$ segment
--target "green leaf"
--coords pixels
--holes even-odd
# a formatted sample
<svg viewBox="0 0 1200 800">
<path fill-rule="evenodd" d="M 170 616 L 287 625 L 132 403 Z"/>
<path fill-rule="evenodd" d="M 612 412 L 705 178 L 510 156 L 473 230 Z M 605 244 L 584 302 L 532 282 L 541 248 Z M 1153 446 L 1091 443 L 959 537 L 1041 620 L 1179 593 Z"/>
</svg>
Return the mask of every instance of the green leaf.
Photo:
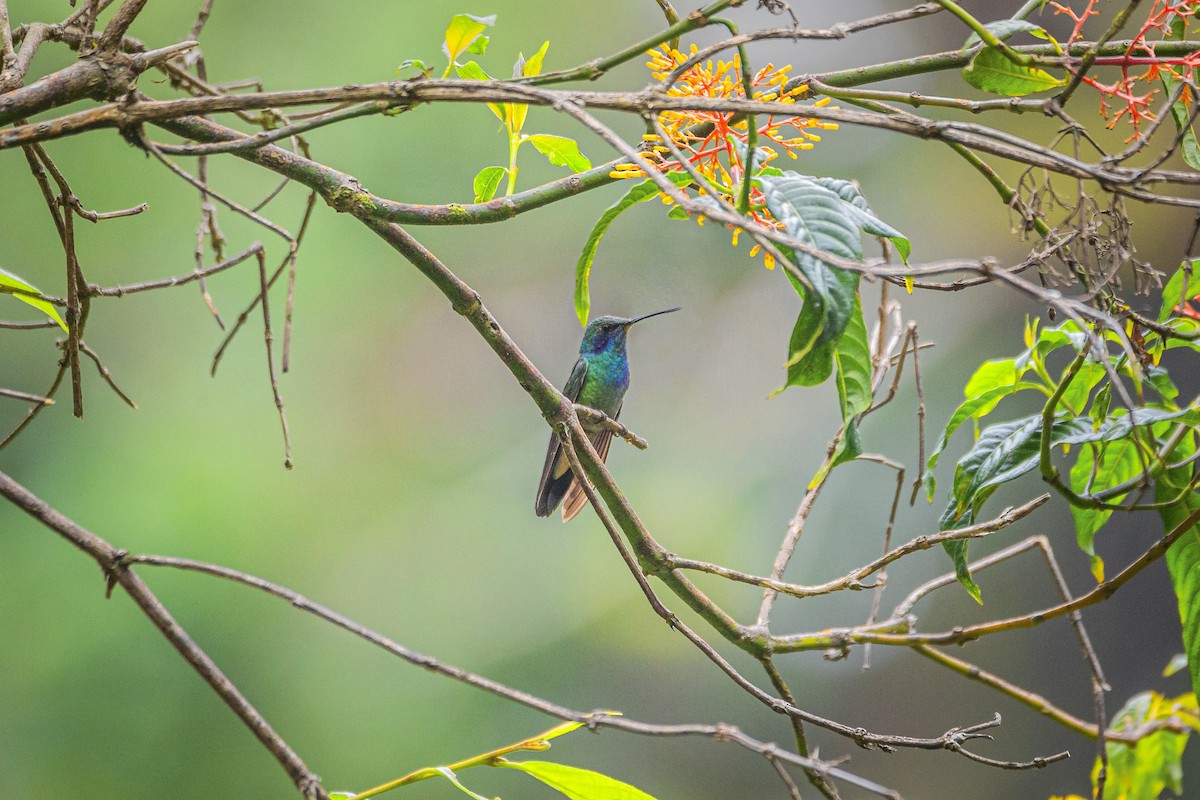
<svg viewBox="0 0 1200 800">
<path fill-rule="evenodd" d="M 891 240 L 905 265 L 911 252 L 911 243 L 902 233 L 880 220 L 874 215 L 856 183 L 842 179 L 810 176 L 802 176 L 833 191 L 851 207 L 847 210 L 857 223 L 864 233 Z"/>
<path fill-rule="evenodd" d="M 1106 383 L 1097 394 L 1092 404 L 1089 414 L 1093 421 L 1093 425 L 1094 429 L 1098 430 L 1108 416 L 1111 403 L 1112 390 L 1112 383 Z"/>
<path fill-rule="evenodd" d="M 550 42 L 546 41 L 535 54 L 527 60 L 520 54 L 513 71 L 513 78 L 535 76 L 540 74 L 543 60 Z M 521 103 L 505 103 L 506 108 L 510 111 L 509 131 L 515 136 L 520 134 L 527 116 L 528 105 Z"/>
<path fill-rule="evenodd" d="M 1188 662 L 1186 654 L 1179 653 L 1172 657 L 1162 673 L 1164 677 L 1170 677 L 1178 672 L 1187 668 Z"/>
<path fill-rule="evenodd" d="M 1186 164 L 1194 169 L 1200 170 L 1200 144 L 1192 126 L 1191 111 L 1188 98 L 1193 104 L 1196 100 L 1192 89 L 1188 86 L 1177 102 L 1172 104 L 1171 112 L 1177 131 L 1182 134 L 1179 140 L 1179 149 Z M 1169 34 L 1163 37 L 1164 41 L 1180 41 L 1186 38 L 1187 19 L 1173 13 L 1169 17 Z M 1167 98 L 1172 95 L 1181 82 L 1172 76 L 1167 68 L 1158 72 Z"/>
<path fill-rule="evenodd" d="M 1177 307 L 1184 306 L 1189 299 L 1200 293 L 1200 279 L 1194 277 L 1200 264 L 1200 258 L 1185 263 L 1180 267 L 1163 288 L 1161 305 L 1157 321 L 1163 324 L 1169 320 Z"/>
<path fill-rule="evenodd" d="M 1105 367 L 1100 363 L 1088 359 L 1080 368 L 1077 374 L 1062 395 L 1061 402 L 1063 407 L 1075 413 L 1081 413 L 1086 406 L 1092 390 L 1107 374 Z"/>
<path fill-rule="evenodd" d="M 11 296 L 41 311 L 60 326 L 64 332 L 68 332 L 67 326 L 53 305 L 46 301 L 27 294 L 4 292 Z M 0 286 L 30 292 L 41 292 L 36 287 L 4 269 L 0 269 Z"/>
<path fill-rule="evenodd" d="M 497 766 L 519 770 L 528 774 L 573 800 L 655 800 L 652 796 L 628 784 L 594 771 L 550 762 L 538 761 L 499 761 Z"/>
<path fill-rule="evenodd" d="M 356 793 L 352 792 L 329 792 L 328 795 L 331 800 L 354 800 Z"/>
<path fill-rule="evenodd" d="M 791 273 L 786 273 L 804 302 L 790 341 L 787 382 L 781 389 L 796 385 L 814 385 L 827 380 L 833 369 L 833 349 L 844 331 L 855 307 L 858 275 L 830 267 L 814 256 L 804 253 L 793 253 L 783 249 L 812 287 L 807 290 Z M 761 176 L 756 179 L 762 188 L 768 208 L 793 238 L 841 257 L 858 260 L 862 257 L 861 232 L 846 208 L 853 207 L 832 190 L 796 173 L 786 173 L 782 176 Z"/>
<path fill-rule="evenodd" d="M 485 55 L 487 47 L 490 42 L 490 37 L 481 35 L 476 38 L 467 48 L 465 52 L 475 55 Z"/>
<path fill-rule="evenodd" d="M 619 200 L 604 212 L 590 233 L 576 266 L 576 279 L 574 297 L 574 302 L 577 315 L 582 325 L 586 325 L 590 311 L 590 274 L 600 241 L 616 218 L 628 208 L 657 196 L 660 190 L 652 180 L 647 179 L 633 187 Z M 685 172 L 671 172 L 666 175 L 676 186 L 685 186 L 691 183 L 691 177 Z"/>
<path fill-rule="evenodd" d="M 1027 32 L 1035 35 L 1044 34 L 1044 30 L 1041 26 L 1024 19 L 1013 19 L 1009 18 L 996 21 L 985 24 L 984 28 L 1001 40 L 1006 40 L 1019 32 Z M 981 43 L 981 37 L 976 33 L 972 33 L 959 51 L 964 52 Z"/>
<path fill-rule="evenodd" d="M 432 72 L 432 68 L 427 65 L 420 59 L 407 59 L 399 64 L 395 71 L 398 74 L 407 69 L 414 68 L 418 70 L 418 72 L 428 78 Z"/>
<path fill-rule="evenodd" d="M 809 488 L 819 484 L 833 467 L 858 457 L 862 452 L 857 425 L 857 417 L 869 408 L 873 400 L 871 388 L 871 377 L 872 371 L 868 339 L 860 303 L 856 300 L 855 309 L 843 335 L 834 349 L 833 354 L 840 409 L 844 427 L 843 435 L 838 440 L 834 456 L 814 477 L 810 483 Z"/>
<path fill-rule="evenodd" d="M 1130 437 L 1105 445 L 1089 445 L 1081 449 L 1078 457 L 1070 472 L 1069 481 L 1072 491 L 1079 495 L 1085 495 L 1104 490 L 1133 478 L 1141 472 L 1141 461 L 1136 440 Z M 1092 574 L 1098 583 L 1104 581 L 1104 562 L 1094 551 L 1094 538 L 1097 531 L 1106 523 L 1113 511 L 1105 509 L 1083 508 L 1071 504 L 1070 509 L 1075 525 L 1077 543 L 1081 550 L 1090 557 Z M 1125 494 L 1109 498 L 1110 503 L 1120 503 Z M 1096 451 L 1101 452 L 1098 461 Z"/>
<path fill-rule="evenodd" d="M 529 142 L 540 152 L 547 157 L 551 164 L 555 166 L 565 166 L 577 173 L 592 168 L 591 162 L 579 152 L 578 145 L 574 140 L 566 137 L 544 134 L 529 135 L 525 140 Z"/>
<path fill-rule="evenodd" d="M 1062 86 L 1067 81 L 1054 77 L 1040 68 L 1021 66 L 1011 61 L 1001 52 L 992 48 L 985 48 L 977 53 L 962 73 L 964 80 L 971 85 L 984 91 L 1005 96 L 1022 96 Z"/>
<path fill-rule="evenodd" d="M 1017 479 L 1035 468 L 1040 460 L 1042 417 L 1040 413 L 1022 419 L 996 424 L 984 429 L 976 443 L 957 464 L 950 501 L 939 521 L 939 531 L 974 524 L 982 506 L 1000 485 Z M 1050 437 L 1051 446 L 1069 445 L 1118 440 L 1129 436 L 1134 427 L 1123 409 L 1096 429 L 1090 419 L 1065 415 L 1055 418 Z M 955 564 L 960 583 L 979 601 L 978 588 L 970 581 L 966 558 L 967 542 L 963 540 L 943 543 Z M 1196 414 L 1191 410 L 1171 411 L 1144 407 L 1135 410 L 1138 426 Z"/>
<path fill-rule="evenodd" d="M 460 65 L 456 64 L 455 69 L 459 78 L 467 80 L 493 80 L 493 78 L 484 71 L 476 61 L 470 61 L 465 64 Z M 488 102 L 487 106 L 501 122 L 507 124 L 505 111 L 496 103 Z M 512 104 L 504 104 L 507 106 Z"/>
<path fill-rule="evenodd" d="M 469 48 L 476 39 L 489 27 L 496 23 L 496 15 L 476 16 L 468 14 L 458 14 L 453 16 L 446 30 L 443 51 L 448 57 L 452 65 L 456 61 L 457 57 Z"/>
<path fill-rule="evenodd" d="M 492 798 L 488 798 L 473 791 L 465 786 L 458 778 L 455 772 L 445 766 L 435 767 L 437 772 L 445 777 L 455 786 L 475 800 L 492 800 Z"/>
<path fill-rule="evenodd" d="M 1198 726 L 1196 695 L 1190 692 L 1170 700 L 1155 692 L 1144 692 L 1132 697 L 1117 714 L 1109 729 L 1113 732 L 1134 732 L 1157 720 L 1174 718 L 1184 723 L 1186 729 L 1179 733 L 1166 729 L 1160 729 L 1138 740 L 1136 747 L 1123 743 L 1109 741 L 1106 746 L 1108 761 L 1106 777 L 1106 795 L 1133 800 L 1157 800 L 1167 788 L 1176 795 L 1182 794 L 1182 756 L 1191 732 Z M 1101 764 L 1098 758 L 1092 772 L 1092 782 L 1096 784 Z"/>
<path fill-rule="evenodd" d="M 527 60 L 519 61 L 519 74 L 515 69 L 513 77 L 530 77 L 540 75 L 544 58 L 550 43 L 547 39 L 536 53 Z"/>
<path fill-rule="evenodd" d="M 474 203 L 484 203 L 493 199 L 501 181 L 508 171 L 505 167 L 489 166 L 480 171 L 475 177 L 473 182 L 474 196 Z"/>
<path fill-rule="evenodd" d="M 968 420 L 977 420 L 990 412 L 1001 399 L 1021 391 L 1042 389 L 1038 384 L 1015 380 L 1016 372 L 1012 371 L 1014 382 L 1008 384 L 1002 383 L 985 387 L 980 393 L 970 396 L 955 410 L 946 426 L 938 443 L 926 464 L 922 479 L 928 499 L 932 502 L 936 486 L 934 471 L 941 455 L 955 431 Z M 989 362 L 979 368 L 983 370 L 988 366 Z"/>
<path fill-rule="evenodd" d="M 1200 525 L 1194 525 L 1168 548 L 1165 558 L 1177 598 L 1182 626 L 1182 636 L 1194 692 L 1200 685 Z M 1191 481 L 1191 466 L 1184 466 L 1163 472 L 1156 484 L 1156 498 L 1160 503 L 1174 499 Z M 1159 511 L 1167 531 L 1177 528 L 1193 511 L 1200 509 L 1200 495 L 1191 491 L 1178 503 Z M 1192 435 L 1187 435 L 1169 456 L 1171 461 L 1184 460 L 1195 452 L 1195 446 Z"/>
</svg>

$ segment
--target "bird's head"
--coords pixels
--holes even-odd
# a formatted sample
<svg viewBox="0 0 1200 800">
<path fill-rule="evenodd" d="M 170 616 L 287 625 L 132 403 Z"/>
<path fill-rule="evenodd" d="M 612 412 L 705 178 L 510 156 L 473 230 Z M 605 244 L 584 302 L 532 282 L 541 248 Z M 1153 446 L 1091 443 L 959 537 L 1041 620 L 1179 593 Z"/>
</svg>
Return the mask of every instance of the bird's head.
<svg viewBox="0 0 1200 800">
<path fill-rule="evenodd" d="M 615 348 L 619 348 L 623 346 L 628 328 L 635 323 L 655 316 L 680 310 L 679 306 L 633 318 L 624 318 L 612 316 L 603 316 L 595 318 L 589 322 L 585 330 L 581 346 L 581 354 L 597 354 Z"/>
</svg>

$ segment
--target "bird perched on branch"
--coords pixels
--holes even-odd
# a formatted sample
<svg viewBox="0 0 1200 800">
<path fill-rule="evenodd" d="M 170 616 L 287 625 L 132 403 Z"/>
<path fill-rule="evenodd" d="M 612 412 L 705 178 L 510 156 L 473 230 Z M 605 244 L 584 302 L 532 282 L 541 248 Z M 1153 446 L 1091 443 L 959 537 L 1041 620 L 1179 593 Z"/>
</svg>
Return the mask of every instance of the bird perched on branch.
<svg viewBox="0 0 1200 800">
<path fill-rule="evenodd" d="M 676 307 L 629 319 L 609 316 L 598 317 L 587 325 L 580 347 L 580 355 L 562 392 L 572 402 L 600 411 L 614 422 L 618 418 L 629 383 L 629 364 L 626 349 L 626 335 L 631 325 L 651 317 L 680 310 Z M 535 510 L 538 517 L 548 517 L 562 501 L 564 522 L 569 521 L 581 511 L 587 501 L 586 494 L 572 472 L 567 457 L 557 436 L 552 434 L 536 497 Z M 613 432 L 601 422 L 585 421 L 583 425 L 602 461 L 606 458 Z"/>
</svg>

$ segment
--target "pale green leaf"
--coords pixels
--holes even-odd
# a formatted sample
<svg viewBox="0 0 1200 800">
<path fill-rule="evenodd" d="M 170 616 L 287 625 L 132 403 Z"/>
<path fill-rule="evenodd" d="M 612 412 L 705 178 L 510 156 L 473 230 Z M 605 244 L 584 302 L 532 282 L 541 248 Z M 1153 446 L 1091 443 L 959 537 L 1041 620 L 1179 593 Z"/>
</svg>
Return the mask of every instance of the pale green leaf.
<svg viewBox="0 0 1200 800">
<path fill-rule="evenodd" d="M 453 16 L 446 30 L 443 51 L 453 64 L 459 55 L 466 51 L 477 38 L 489 27 L 496 23 L 496 15 L 476 16 L 468 14 L 458 14 Z"/>
<path fill-rule="evenodd" d="M 470 61 L 465 64 L 459 65 L 455 65 L 456 72 L 459 78 L 469 80 L 493 80 L 493 78 L 484 71 L 476 61 Z M 506 117 L 505 110 L 495 103 L 488 102 L 487 106 L 502 123 L 506 123 Z M 506 107 L 512 104 L 505 104 Z"/>
<path fill-rule="evenodd" d="M 996 21 L 985 24 L 984 28 L 1002 41 L 1007 39 L 1019 32 L 1027 32 L 1040 38 L 1045 38 L 1045 32 L 1042 26 L 1024 19 L 1015 19 L 1009 18 Z M 972 33 L 961 48 L 961 53 L 980 44 L 982 40 L 977 33 Z"/>
<path fill-rule="evenodd" d="M 21 292 L 3 292 L 41 311 L 60 326 L 64 332 L 68 331 L 67 326 L 54 306 L 49 302 Z M 0 269 L 0 287 L 19 290 L 41 293 L 36 287 L 4 269 Z"/>
<path fill-rule="evenodd" d="M 492 800 L 469 789 L 460 781 L 455 772 L 445 766 L 435 767 L 437 772 L 444 776 L 456 787 L 475 800 Z"/>
<path fill-rule="evenodd" d="M 594 771 L 550 762 L 538 761 L 500 761 L 497 766 L 519 770 L 534 777 L 572 800 L 655 800 L 652 796 L 631 785 Z"/>
<path fill-rule="evenodd" d="M 995 94 L 1007 96 L 1022 96 L 1059 87 L 1067 82 L 1063 79 L 1057 78 L 1039 68 L 1021 66 L 1008 59 L 1001 51 L 991 48 L 985 48 L 977 53 L 962 73 L 964 80 L 979 89 Z"/>
<path fill-rule="evenodd" d="M 505 167 L 489 166 L 480 171 L 475 177 L 473 182 L 474 198 L 474 203 L 484 203 L 493 199 L 501 181 L 508 171 Z"/>
<path fill-rule="evenodd" d="M 1200 525 L 1192 525 L 1168 550 L 1165 558 L 1177 599 L 1182 628 L 1182 636 L 1194 692 L 1200 685 Z M 1156 499 L 1160 502 L 1172 500 L 1189 484 L 1192 478 L 1190 465 L 1165 471 L 1156 483 Z M 1200 508 L 1200 494 L 1189 492 L 1181 501 L 1160 511 L 1165 529 L 1169 531 L 1182 524 L 1191 513 Z M 1174 462 L 1183 461 L 1195 452 L 1193 436 L 1186 436 L 1168 457 Z"/>
<path fill-rule="evenodd" d="M 531 144 L 540 152 L 547 157 L 551 164 L 555 166 L 565 166 L 577 173 L 592 168 L 591 162 L 579 152 L 578 145 L 574 140 L 566 137 L 544 134 L 529 135 L 525 140 Z"/>
</svg>

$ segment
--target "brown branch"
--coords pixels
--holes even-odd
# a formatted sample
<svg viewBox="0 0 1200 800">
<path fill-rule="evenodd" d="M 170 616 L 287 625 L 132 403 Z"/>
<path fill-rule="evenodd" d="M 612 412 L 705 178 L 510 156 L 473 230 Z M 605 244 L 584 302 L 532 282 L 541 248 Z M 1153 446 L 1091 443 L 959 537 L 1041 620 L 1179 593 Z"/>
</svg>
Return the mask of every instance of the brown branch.
<svg viewBox="0 0 1200 800">
<path fill-rule="evenodd" d="M 96 561 L 112 585 L 119 585 L 180 654 L 243 722 L 276 759 L 303 795 L 310 800 L 329 800 L 315 775 L 211 659 L 175 620 L 143 581 L 123 563 L 126 553 L 66 517 L 0 471 L 0 494 L 42 524 L 54 531 Z"/>
</svg>

